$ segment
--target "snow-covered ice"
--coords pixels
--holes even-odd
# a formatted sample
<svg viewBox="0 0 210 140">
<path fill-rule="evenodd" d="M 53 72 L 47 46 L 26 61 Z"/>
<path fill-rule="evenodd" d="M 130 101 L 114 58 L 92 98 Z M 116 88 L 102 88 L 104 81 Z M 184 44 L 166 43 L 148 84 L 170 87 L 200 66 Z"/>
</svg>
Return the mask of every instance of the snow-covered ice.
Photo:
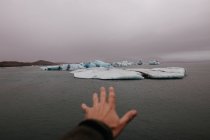
<svg viewBox="0 0 210 140">
<path fill-rule="evenodd" d="M 184 78 L 186 74 L 186 70 L 184 68 L 178 67 L 167 67 L 165 68 L 158 68 L 148 69 L 138 68 L 126 69 L 128 70 L 142 73 L 145 78 L 158 79 L 177 79 Z"/>
<path fill-rule="evenodd" d="M 111 68 L 110 68 L 99 67 L 95 68 L 82 69 L 74 71 L 70 72 L 73 73 L 75 78 L 82 78 L 89 79 L 89 78 L 93 79 L 97 79 L 112 80 L 122 79 L 133 80 L 137 80 L 144 79 L 144 77 L 138 72 L 125 70 L 121 69 Z"/>
<path fill-rule="evenodd" d="M 119 61 L 121 62 L 114 62 L 111 64 L 115 67 L 125 67 L 133 65 L 135 65 L 135 63 L 133 62 L 123 61 Z"/>
</svg>

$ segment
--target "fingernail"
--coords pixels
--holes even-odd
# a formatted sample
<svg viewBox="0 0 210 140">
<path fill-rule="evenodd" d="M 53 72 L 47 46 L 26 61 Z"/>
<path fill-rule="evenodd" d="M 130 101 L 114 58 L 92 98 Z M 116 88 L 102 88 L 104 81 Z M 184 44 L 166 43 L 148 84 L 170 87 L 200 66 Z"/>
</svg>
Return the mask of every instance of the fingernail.
<svg viewBox="0 0 210 140">
<path fill-rule="evenodd" d="M 83 102 L 81 105 L 84 109 L 86 106 Z"/>
<path fill-rule="evenodd" d="M 109 87 L 109 91 L 112 91 L 113 93 L 114 89 L 113 87 Z"/>
<path fill-rule="evenodd" d="M 133 110 L 132 113 L 133 115 L 137 115 L 137 111 L 135 110 Z"/>
<path fill-rule="evenodd" d="M 100 89 L 103 90 L 105 90 L 105 87 L 102 86 Z"/>
</svg>

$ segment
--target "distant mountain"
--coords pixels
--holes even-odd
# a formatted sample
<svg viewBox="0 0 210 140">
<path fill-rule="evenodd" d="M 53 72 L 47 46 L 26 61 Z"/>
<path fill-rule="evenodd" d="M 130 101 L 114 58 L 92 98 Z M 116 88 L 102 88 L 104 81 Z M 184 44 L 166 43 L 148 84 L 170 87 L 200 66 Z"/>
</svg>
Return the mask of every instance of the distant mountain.
<svg viewBox="0 0 210 140">
<path fill-rule="evenodd" d="M 26 66 L 39 65 L 37 66 L 52 65 L 56 65 L 57 63 L 47 61 L 43 60 L 37 60 L 39 61 L 31 62 L 25 62 L 11 61 L 4 61 L 0 62 L 0 67 L 15 67 Z"/>
<path fill-rule="evenodd" d="M 52 62 L 43 60 L 39 60 L 34 62 L 33 61 L 32 65 L 56 65 L 57 63 Z"/>
</svg>

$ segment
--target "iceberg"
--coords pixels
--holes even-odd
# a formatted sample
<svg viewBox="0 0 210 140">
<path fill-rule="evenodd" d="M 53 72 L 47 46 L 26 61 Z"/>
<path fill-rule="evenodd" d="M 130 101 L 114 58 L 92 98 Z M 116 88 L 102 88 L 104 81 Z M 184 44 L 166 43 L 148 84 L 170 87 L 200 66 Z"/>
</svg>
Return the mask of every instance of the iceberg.
<svg viewBox="0 0 210 140">
<path fill-rule="evenodd" d="M 69 71 L 70 70 L 71 71 L 79 69 L 83 69 L 86 68 L 82 65 L 84 64 L 64 64 L 60 65 L 49 66 L 39 67 L 43 70 L 54 71 L 62 70 L 65 71 Z"/>
<path fill-rule="evenodd" d="M 121 62 L 114 62 L 113 61 L 112 66 L 117 67 L 125 67 L 133 65 L 135 65 L 135 63 L 133 62 L 123 61 L 119 61 Z"/>
<path fill-rule="evenodd" d="M 84 64 L 84 67 L 87 68 L 91 68 L 96 67 L 96 64 L 95 64 L 91 62 L 88 62 Z"/>
<path fill-rule="evenodd" d="M 63 64 L 62 63 L 61 68 L 63 71 L 69 70 L 70 65 L 68 64 Z"/>
<path fill-rule="evenodd" d="M 178 67 L 168 67 L 164 68 L 156 68 L 150 69 L 136 68 L 128 69 L 126 70 L 138 72 L 142 73 L 142 74 L 145 78 L 158 79 L 180 79 L 184 78 L 186 74 L 186 70 L 184 68 Z"/>
<path fill-rule="evenodd" d="M 159 65 L 161 63 L 159 61 L 155 60 L 151 60 L 150 62 L 149 60 L 149 65 Z"/>
<path fill-rule="evenodd" d="M 62 70 L 61 66 L 59 65 L 56 65 L 52 66 L 47 66 L 41 67 L 42 70 L 46 70 L 51 71 L 58 70 L 56 71 L 61 70 Z"/>
<path fill-rule="evenodd" d="M 79 69 L 84 69 L 85 68 L 82 63 L 78 64 L 65 64 L 61 65 L 62 70 L 65 71 L 71 71 Z"/>
<path fill-rule="evenodd" d="M 88 68 L 99 67 L 103 67 L 107 68 L 112 67 L 111 64 L 98 60 L 96 60 L 94 61 L 88 62 L 84 64 L 84 67 Z"/>
<path fill-rule="evenodd" d="M 112 80 L 119 80 L 117 79 L 126 80 L 139 80 L 144 79 L 144 78 L 141 73 L 133 71 L 123 70 L 121 69 L 111 68 L 98 67 L 94 68 L 82 69 L 70 72 L 74 74 L 74 77 L 79 78 L 90 79 L 95 79 Z"/>
<path fill-rule="evenodd" d="M 80 69 L 84 69 L 85 68 L 83 64 L 81 63 L 79 64 L 69 64 L 69 69 L 68 70 L 72 71 Z"/>
<path fill-rule="evenodd" d="M 49 66 L 39 67 L 43 70 L 53 70 L 58 71 L 56 70 L 71 71 L 81 69 L 89 68 L 100 67 L 110 68 L 113 66 L 110 64 L 99 60 L 95 60 L 95 61 L 85 63 L 73 64 L 63 64 L 59 65 Z"/>
<path fill-rule="evenodd" d="M 124 67 L 134 65 L 139 65 L 137 63 L 125 61 L 117 62 L 113 62 L 112 65 L 109 63 L 104 62 L 99 60 L 89 62 L 85 63 L 71 64 L 65 64 L 50 66 L 45 66 L 41 67 L 42 70 L 55 71 L 62 71 L 60 70 L 67 71 L 73 71 L 70 73 L 73 73 L 75 78 L 83 78 L 104 79 L 142 79 L 146 78 L 155 79 L 179 79 L 184 78 L 186 74 L 186 70 L 184 68 L 178 67 L 155 68 L 151 69 L 139 68 L 131 68 L 127 69 L 123 68 L 114 68 L 117 67 Z M 154 65 L 159 64 L 159 62 L 155 60 L 150 62 L 154 62 Z M 139 61 L 139 64 L 143 64 L 141 63 Z"/>
<path fill-rule="evenodd" d="M 112 64 L 108 63 L 98 60 L 93 61 L 93 63 L 98 67 L 106 67 L 107 68 L 112 66 L 110 65 Z"/>
<path fill-rule="evenodd" d="M 140 59 L 137 63 L 137 65 L 143 65 L 143 63 Z"/>
</svg>

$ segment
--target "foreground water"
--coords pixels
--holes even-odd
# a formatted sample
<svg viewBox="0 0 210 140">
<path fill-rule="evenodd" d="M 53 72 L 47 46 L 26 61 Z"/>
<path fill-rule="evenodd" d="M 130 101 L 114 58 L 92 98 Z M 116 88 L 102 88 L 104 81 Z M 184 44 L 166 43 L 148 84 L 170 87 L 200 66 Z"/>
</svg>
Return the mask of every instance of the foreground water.
<svg viewBox="0 0 210 140">
<path fill-rule="evenodd" d="M 210 88 L 210 63 L 173 63 L 160 65 L 161 67 L 168 66 L 180 66 L 186 68 L 188 76 L 184 79 L 178 80 L 126 80 L 122 81 L 116 80 L 110 81 L 87 79 L 75 79 L 69 72 L 42 71 L 37 67 L 7 68 L 0 68 L 0 140 L 57 140 L 66 132 L 78 124 L 83 118 L 83 114 L 80 108 L 80 103 L 85 102 L 91 106 L 91 97 L 93 92 L 98 91 L 100 86 L 113 86 L 116 88 L 117 100 L 117 109 L 120 115 L 132 108 L 137 109 L 139 113 L 137 118 L 131 123 L 128 126 L 118 139 L 121 140 L 179 140 L 209 140 L 210 138 Z"/>
</svg>

